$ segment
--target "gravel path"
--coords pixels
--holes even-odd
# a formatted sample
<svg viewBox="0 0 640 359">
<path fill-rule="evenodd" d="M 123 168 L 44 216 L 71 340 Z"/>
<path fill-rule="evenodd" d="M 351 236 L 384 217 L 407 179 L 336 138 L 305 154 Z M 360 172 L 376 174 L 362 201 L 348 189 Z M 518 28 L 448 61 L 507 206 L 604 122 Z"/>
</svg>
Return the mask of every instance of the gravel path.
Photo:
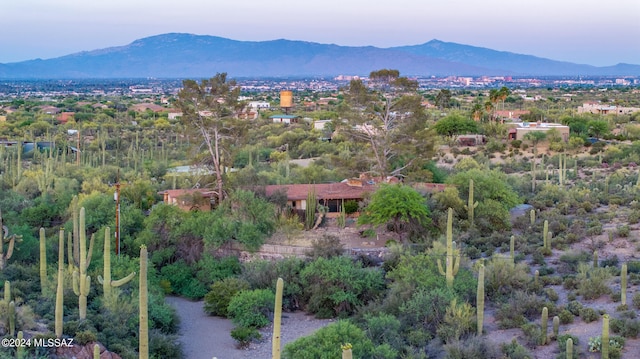
<svg viewBox="0 0 640 359">
<path fill-rule="evenodd" d="M 261 329 L 262 338 L 260 342 L 251 344 L 248 349 L 236 349 L 236 342 L 230 337 L 230 332 L 234 327 L 230 320 L 218 317 L 212 317 L 204 314 L 202 301 L 196 302 L 178 297 L 166 297 L 165 301 L 176 309 L 181 321 L 180 328 L 180 340 L 183 345 L 185 359 L 210 359 L 214 357 L 218 359 L 242 359 L 246 358 L 261 359 L 271 357 L 271 340 L 272 326 Z M 316 330 L 332 322 L 332 320 L 320 320 L 301 312 L 294 313 L 283 313 L 282 319 L 281 340 L 282 346 L 300 337 L 310 335 Z"/>
</svg>

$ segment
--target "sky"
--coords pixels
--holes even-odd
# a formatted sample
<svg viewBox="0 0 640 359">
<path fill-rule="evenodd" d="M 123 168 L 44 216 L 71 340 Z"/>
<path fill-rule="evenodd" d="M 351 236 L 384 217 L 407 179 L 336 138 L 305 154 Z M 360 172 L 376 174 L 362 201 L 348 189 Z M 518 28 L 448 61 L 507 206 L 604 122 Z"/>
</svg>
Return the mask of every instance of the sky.
<svg viewBox="0 0 640 359">
<path fill-rule="evenodd" d="M 537 0 L 533 1 L 511 0 L 399 0 L 387 1 L 365 0 L 280 0 L 274 1 L 252 0 L 0 0 L 0 64 L 41 58 L 47 59 L 78 52 L 125 45 L 144 37 L 173 32 L 218 36 L 243 41 L 257 41 L 279 39 L 299 40 L 347 46 L 367 46 L 388 47 L 421 44 L 433 39 L 583 64 L 606 66 L 622 63 L 640 64 L 640 0 Z"/>
</svg>

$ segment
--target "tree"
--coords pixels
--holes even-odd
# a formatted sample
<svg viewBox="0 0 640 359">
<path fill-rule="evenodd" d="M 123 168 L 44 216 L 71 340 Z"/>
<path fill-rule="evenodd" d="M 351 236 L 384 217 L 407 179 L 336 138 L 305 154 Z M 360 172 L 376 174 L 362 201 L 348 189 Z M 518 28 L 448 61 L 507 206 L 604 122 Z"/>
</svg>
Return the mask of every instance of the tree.
<svg viewBox="0 0 640 359">
<path fill-rule="evenodd" d="M 204 144 L 208 152 L 211 167 L 216 179 L 216 191 L 217 203 L 221 202 L 225 197 L 223 173 L 224 169 L 223 158 L 230 159 L 229 148 L 225 148 L 224 141 L 233 137 L 234 130 L 233 121 L 237 111 L 241 109 L 241 105 L 238 101 L 240 89 L 234 80 L 227 80 L 227 73 L 219 73 L 209 80 L 202 80 L 200 84 L 193 80 L 183 80 L 183 88 L 179 91 L 176 104 L 182 113 L 182 121 L 186 128 L 194 129 L 202 138 L 199 144 Z"/>
<path fill-rule="evenodd" d="M 420 169 L 433 155 L 433 143 L 430 131 L 425 127 L 426 114 L 422 105 L 422 97 L 416 94 L 417 82 L 396 75 L 395 71 L 389 75 L 390 69 L 371 73 L 377 90 L 367 90 L 361 80 L 353 80 L 346 91 L 345 100 L 340 107 L 341 116 L 347 120 L 339 123 L 343 132 L 348 136 L 350 140 L 359 144 L 358 148 L 364 149 L 363 154 L 368 154 L 362 160 L 368 162 L 370 170 L 383 178 L 389 175 L 401 175 L 405 172 Z"/>
<path fill-rule="evenodd" d="M 451 114 L 441 119 L 435 124 L 434 128 L 437 133 L 442 136 L 453 136 L 463 134 L 478 133 L 478 128 L 477 123 L 473 120 L 462 116 L 458 114 Z"/>
<path fill-rule="evenodd" d="M 528 133 L 523 137 L 526 139 L 531 141 L 534 148 L 534 153 L 537 153 L 537 145 L 547 137 L 547 136 L 546 132 L 540 131 L 533 131 Z"/>
<path fill-rule="evenodd" d="M 588 122 L 588 132 L 589 134 L 597 139 L 601 137 L 609 132 L 609 127 L 607 122 L 603 120 L 593 120 Z"/>
<path fill-rule="evenodd" d="M 446 89 L 441 89 L 436 96 L 435 101 L 436 106 L 441 109 L 450 108 L 451 106 L 451 102 L 452 94 L 450 90 Z"/>
<path fill-rule="evenodd" d="M 411 227 L 416 227 L 423 228 L 430 223 L 430 213 L 425 200 L 417 191 L 408 186 L 398 184 L 394 185 L 383 184 L 372 195 L 369 203 L 362 214 L 358 219 L 358 224 L 370 224 L 377 226 L 387 224 L 391 224 L 394 230 L 402 240 L 402 233 L 407 231 Z"/>
</svg>

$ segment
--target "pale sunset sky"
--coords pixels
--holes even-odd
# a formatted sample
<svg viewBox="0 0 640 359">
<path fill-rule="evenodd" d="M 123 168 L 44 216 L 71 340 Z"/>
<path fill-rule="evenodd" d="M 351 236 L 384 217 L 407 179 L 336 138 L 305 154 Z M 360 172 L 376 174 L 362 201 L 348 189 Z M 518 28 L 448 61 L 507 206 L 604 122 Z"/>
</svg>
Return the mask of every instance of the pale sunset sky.
<svg viewBox="0 0 640 359">
<path fill-rule="evenodd" d="M 291 0 L 266 1 L 262 0 L 112 0 L 105 1 L 83 0 L 1 0 L 0 5 L 0 64 L 40 58 L 46 59 L 78 52 L 125 45 L 144 37 L 173 32 L 218 36 L 243 41 L 257 41 L 279 39 L 299 40 L 348 46 L 367 46 L 388 47 L 421 44 L 433 39 L 590 65 L 605 66 L 621 63 L 640 64 L 640 0 L 541 0 L 533 1 L 503 0 L 396 0 L 392 1 L 354 0 L 295 1 Z"/>
</svg>

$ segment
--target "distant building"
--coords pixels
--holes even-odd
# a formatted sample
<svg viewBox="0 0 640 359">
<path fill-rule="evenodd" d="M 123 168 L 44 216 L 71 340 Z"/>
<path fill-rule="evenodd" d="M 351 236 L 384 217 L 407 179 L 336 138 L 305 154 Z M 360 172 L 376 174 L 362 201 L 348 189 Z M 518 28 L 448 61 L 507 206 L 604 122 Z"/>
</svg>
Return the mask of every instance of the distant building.
<svg viewBox="0 0 640 359">
<path fill-rule="evenodd" d="M 168 110 L 162 106 L 152 103 L 142 103 L 138 104 L 132 105 L 130 109 L 137 112 L 146 112 L 144 111 L 150 110 L 154 112 L 160 112 Z"/>
<path fill-rule="evenodd" d="M 158 193 L 163 196 L 163 202 L 166 204 L 176 205 L 183 210 L 190 210 L 209 211 L 212 209 L 211 202 L 215 192 L 211 189 L 202 188 L 204 189 L 185 189 L 165 190 Z"/>
<path fill-rule="evenodd" d="M 608 114 L 625 115 L 640 111 L 640 108 L 634 107 L 621 107 L 613 105 L 602 104 L 598 102 L 588 102 L 577 108 L 579 113 L 585 113 L 600 114 L 604 115 Z"/>
<path fill-rule="evenodd" d="M 569 131 L 569 127 L 561 124 L 556 123 L 526 122 L 511 122 L 513 123 L 506 123 L 509 128 L 508 137 L 509 140 L 524 140 L 526 134 L 532 132 L 541 131 L 546 132 L 552 129 L 556 129 L 560 134 L 564 142 L 568 141 L 570 133 Z"/>
<path fill-rule="evenodd" d="M 278 115 L 273 115 L 269 117 L 272 121 L 274 123 L 283 123 L 285 124 L 298 123 L 300 118 L 299 116 L 291 115 L 280 114 Z"/>
</svg>

